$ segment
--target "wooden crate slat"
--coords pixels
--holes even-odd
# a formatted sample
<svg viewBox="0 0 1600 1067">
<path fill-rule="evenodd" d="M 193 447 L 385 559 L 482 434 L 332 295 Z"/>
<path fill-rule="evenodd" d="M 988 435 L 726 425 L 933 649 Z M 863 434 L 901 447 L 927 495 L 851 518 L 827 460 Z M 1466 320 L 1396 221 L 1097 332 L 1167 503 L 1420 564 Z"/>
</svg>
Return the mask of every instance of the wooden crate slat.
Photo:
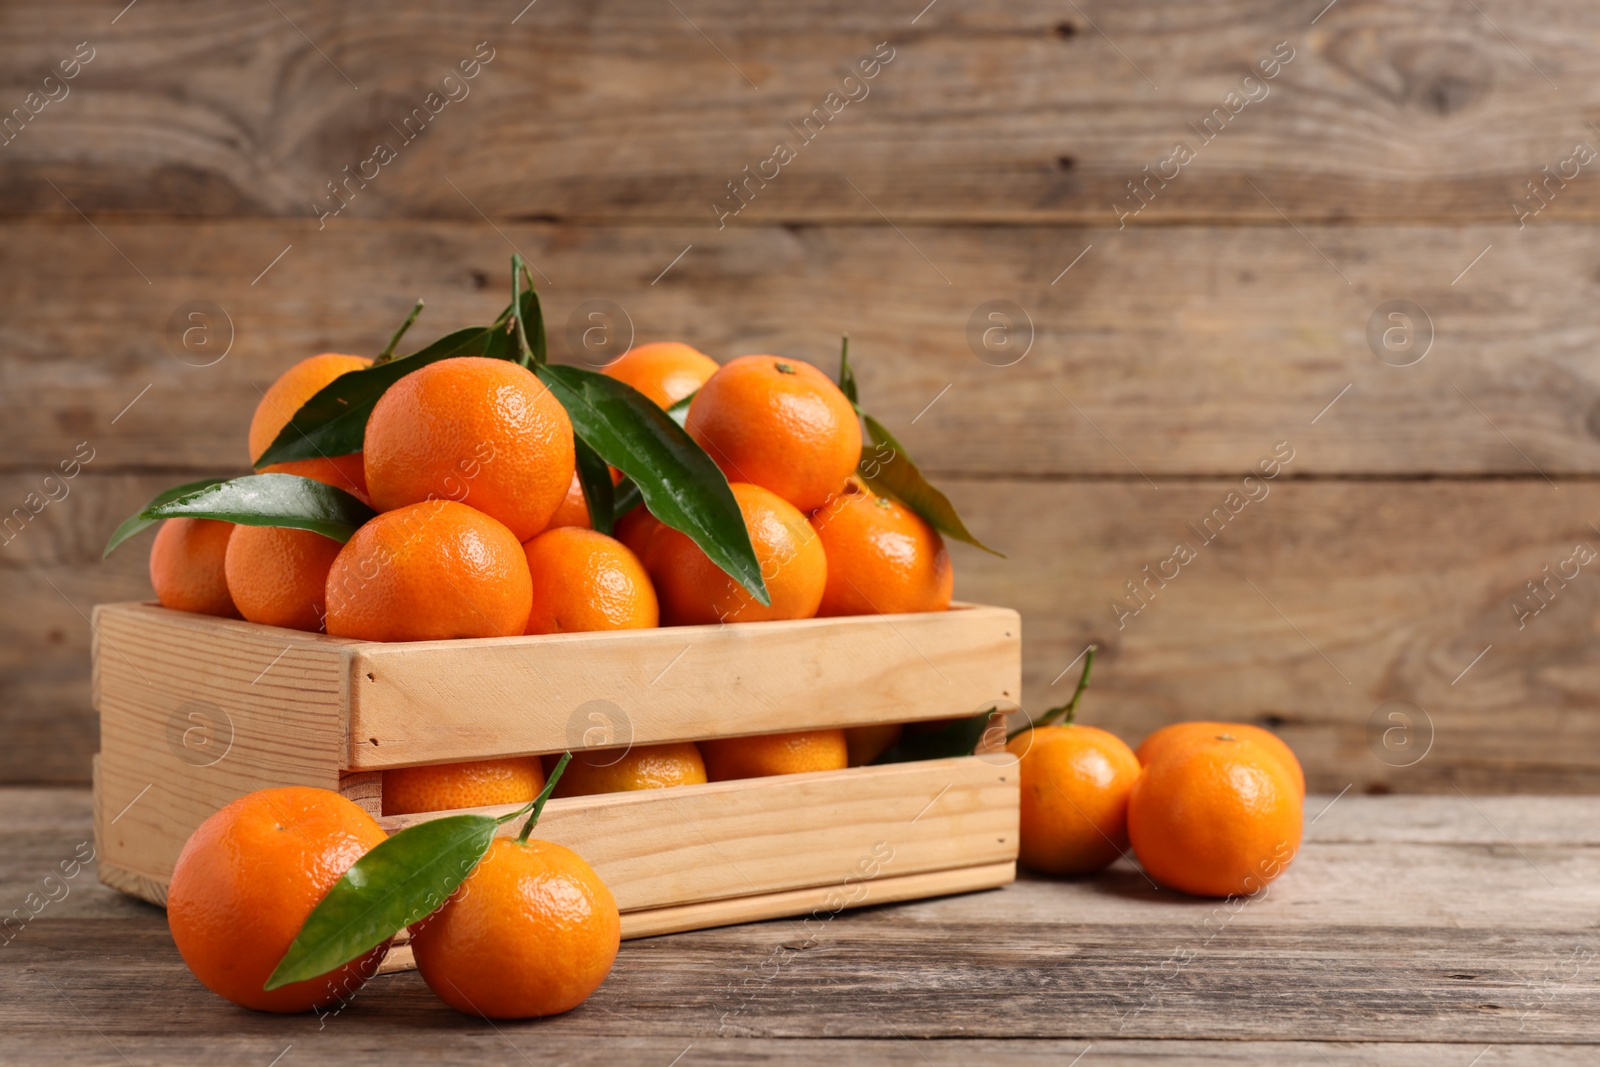
<svg viewBox="0 0 1600 1067">
<path fill-rule="evenodd" d="M 344 641 L 134 604 L 98 606 L 94 615 L 94 689 L 101 718 L 101 750 L 96 771 L 99 849 L 104 862 L 144 879 L 165 883 L 185 839 L 202 820 L 231 800 L 255 789 L 294 784 L 337 788 L 344 747 Z"/>
<path fill-rule="evenodd" d="M 1017 864 L 1007 862 L 893 877 L 887 875 L 862 884 L 863 891 L 840 903 L 840 887 L 829 885 L 708 902 L 626 912 L 621 915 L 621 936 L 624 941 L 712 927 L 794 916 L 802 924 L 813 917 L 824 920 L 843 910 L 991 889 L 1014 882 Z M 408 931 L 402 931 L 378 968 L 378 975 L 415 969 Z"/>
<path fill-rule="evenodd" d="M 628 743 L 642 744 L 970 714 L 997 703 L 1014 704 L 1020 691 L 1020 619 L 1011 609 L 966 605 L 950 612 L 517 638 L 395 644 L 362 643 L 351 648 L 351 771 Z"/>
<path fill-rule="evenodd" d="M 624 913 L 696 901 L 720 900 L 840 882 L 863 861 L 877 860 L 884 874 L 895 875 L 1012 861 L 1016 856 L 1018 815 L 1015 764 L 1009 756 L 981 756 L 755 779 L 549 801 L 536 831 L 537 837 L 567 845 L 580 853 L 607 882 Z M 391 832 L 447 813 L 381 818 Z M 509 805 L 475 810 L 498 815 L 514 809 Z M 507 823 L 501 834 L 514 834 L 521 828 Z"/>
</svg>

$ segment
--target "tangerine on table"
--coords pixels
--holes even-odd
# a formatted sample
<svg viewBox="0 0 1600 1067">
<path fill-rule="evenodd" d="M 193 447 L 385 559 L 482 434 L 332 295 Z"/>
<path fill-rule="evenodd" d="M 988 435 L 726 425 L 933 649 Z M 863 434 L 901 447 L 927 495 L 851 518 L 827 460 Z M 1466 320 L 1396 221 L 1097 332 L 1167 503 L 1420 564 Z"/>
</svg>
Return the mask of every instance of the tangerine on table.
<svg viewBox="0 0 1600 1067">
<path fill-rule="evenodd" d="M 1116 860 L 1128 846 L 1128 800 L 1141 768 L 1132 750 L 1113 734 L 1092 726 L 1070 723 L 1030 728 L 1007 743 L 1007 751 L 1019 757 L 1020 793 L 1020 861 L 1030 868 L 1049 874 L 1081 874 L 1100 870 Z"/>
<path fill-rule="evenodd" d="M 385 816 L 410 814 L 503 804 L 524 804 L 534 799 L 546 783 L 539 757 L 514 757 L 384 770 L 382 787 L 382 812 Z"/>
<path fill-rule="evenodd" d="M 679 342 L 657 342 L 634 347 L 604 366 L 601 373 L 632 386 L 662 408 L 667 408 L 698 390 L 718 369 L 717 363 L 693 347 Z"/>
<path fill-rule="evenodd" d="M 334 1003 L 354 992 L 376 969 L 388 947 L 388 942 L 323 976 L 265 991 L 263 987 L 316 905 L 358 859 L 387 836 L 368 813 L 336 792 L 301 786 L 260 790 L 236 799 L 206 819 L 189 838 L 176 861 L 167 892 L 167 916 L 174 941 L 187 966 L 208 989 L 242 1006 L 272 1012 L 300 1012 Z"/>
<path fill-rule="evenodd" d="M 1221 897 L 1254 893 L 1282 873 L 1297 852 L 1302 835 L 1303 801 L 1298 782 L 1275 752 L 1241 733 L 1195 737 L 1154 757 L 1137 779 L 1129 798 L 1128 827 L 1133 849 L 1147 873 L 1160 884 L 1197 896 Z"/>
<path fill-rule="evenodd" d="M 150 580 L 159 602 L 170 609 L 239 619 L 240 614 L 230 594 L 226 580 L 225 559 L 229 542 L 236 528 L 232 523 L 208 519 L 172 518 L 163 521 L 153 541 L 149 564 Z"/>
<path fill-rule="evenodd" d="M 556 797 L 581 796 L 705 783 L 709 780 L 699 748 L 692 741 L 618 749 L 594 749 L 575 752 L 552 794 Z"/>
<path fill-rule="evenodd" d="M 735 482 L 730 486 L 744 518 L 771 601 L 764 607 L 710 559 L 685 533 L 663 526 L 651 533 L 646 550 L 647 566 L 659 598 L 663 624 L 680 625 L 810 618 L 816 614 L 827 579 L 827 558 L 820 539 L 800 511 L 773 492 L 751 484 Z"/>
<path fill-rule="evenodd" d="M 841 489 L 861 458 L 861 430 L 856 410 L 831 379 L 807 362 L 769 355 L 749 355 L 729 361 L 701 386 L 689 408 L 685 429 L 703 447 L 731 481 L 752 483 L 768 489 L 805 513 L 822 506 Z"/>
<path fill-rule="evenodd" d="M 608 975 L 620 945 L 620 916 L 613 894 L 578 853 L 552 842 L 498 837 L 455 894 L 435 914 L 412 928 L 411 942 L 418 971 L 432 990 L 446 1003 L 464 1013 L 495 1019 L 540 1017 L 568 1011 L 586 999 Z"/>
<path fill-rule="evenodd" d="M 365 471 L 372 504 L 382 512 L 430 499 L 463 501 L 504 524 L 522 542 L 543 530 L 567 496 L 575 469 L 573 431 L 567 413 L 552 393 L 531 371 L 511 361 L 476 356 L 440 360 L 404 376 L 383 393 L 369 417 L 364 436 Z"/>
<path fill-rule="evenodd" d="M 238 525 L 229 541 L 225 561 L 228 589 L 240 613 L 248 621 L 312 632 L 321 630 L 325 613 L 327 575 L 343 545 L 317 533 L 300 529 Z"/>
<path fill-rule="evenodd" d="M 848 764 L 848 747 L 843 729 L 824 729 L 736 738 L 719 738 L 699 742 L 708 778 L 711 782 L 846 768 Z"/>
<path fill-rule="evenodd" d="M 532 600 L 525 633 L 536 634 L 651 628 L 659 624 L 659 610 L 656 592 L 644 568 L 635 555 L 619 541 L 593 530 L 574 527 L 558 527 L 537 535 L 523 546 L 532 582 Z"/>
<path fill-rule="evenodd" d="M 1141 765 L 1146 765 L 1170 748 L 1182 745 L 1195 738 L 1222 733 L 1248 737 L 1279 758 L 1296 781 L 1302 798 L 1305 793 L 1305 781 L 1303 769 L 1291 748 L 1274 733 L 1251 724 L 1204 721 L 1173 723 L 1148 734 L 1135 751 Z"/>
<path fill-rule="evenodd" d="M 323 388 L 342 375 L 371 365 L 371 360 L 360 356 L 327 353 L 303 359 L 285 371 L 264 393 L 253 414 L 248 433 L 249 454 L 252 465 L 266 451 L 302 405 Z M 321 456 L 272 464 L 261 469 L 261 473 L 274 472 L 300 475 L 331 485 L 367 499 L 363 456 L 359 453 L 331 457 Z"/>
<path fill-rule="evenodd" d="M 379 641 L 408 641 L 519 635 L 525 631 L 533 593 L 525 555 L 514 535 L 500 522 L 464 504 L 434 499 L 380 514 L 361 526 L 336 556 L 328 575 L 326 628 L 329 635 Z"/>
<path fill-rule="evenodd" d="M 953 577 L 950 558 L 940 535 L 922 518 L 898 502 L 872 493 L 852 477 L 841 493 L 811 515 L 810 522 L 817 532 L 828 557 L 827 581 L 817 616 L 839 616 L 947 610 L 952 599 Z"/>
</svg>

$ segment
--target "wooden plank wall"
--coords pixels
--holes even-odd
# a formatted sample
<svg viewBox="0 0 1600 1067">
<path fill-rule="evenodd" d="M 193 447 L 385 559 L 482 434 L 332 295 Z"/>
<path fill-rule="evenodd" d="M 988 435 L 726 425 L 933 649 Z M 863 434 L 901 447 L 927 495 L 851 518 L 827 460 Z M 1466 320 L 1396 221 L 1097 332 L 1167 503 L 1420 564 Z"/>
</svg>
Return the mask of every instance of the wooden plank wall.
<svg viewBox="0 0 1600 1067">
<path fill-rule="evenodd" d="M 591 4 L 380 3 L 236 5 L 207 0 L 144 0 L 134 6 L 66 1 L 0 8 L 3 109 L 49 101 L 0 146 L 0 511 L 21 505 L 75 449 L 93 459 L 0 553 L 0 781 L 83 782 L 96 739 L 86 669 L 91 604 L 147 595 L 141 545 L 101 564 L 98 549 L 119 518 L 166 484 L 244 467 L 244 424 L 263 387 L 291 362 L 320 350 L 374 352 L 418 295 L 430 302 L 417 336 L 491 316 L 505 301 L 508 253 L 518 248 L 539 267 L 555 351 L 574 359 L 567 321 L 588 300 L 625 308 L 637 339 L 686 338 L 718 357 L 774 350 L 830 364 L 849 331 L 867 405 L 892 425 L 1005 560 L 957 547 L 958 595 L 1023 611 L 1027 704 L 1061 698 L 1089 641 L 1104 652 L 1086 717 L 1133 739 L 1166 720 L 1214 715 L 1270 723 L 1302 753 L 1314 789 L 1381 791 L 1593 791 L 1600 780 L 1595 566 L 1574 561 L 1578 545 L 1600 546 L 1600 381 L 1594 308 L 1600 276 L 1596 53 L 1600 9 L 1574 1 L 1342 0 L 855 3 L 614 0 Z M 1380 361 L 1369 342 L 1397 299 L 1426 312 L 1427 357 Z M 193 300 L 218 305 L 220 362 L 173 355 L 169 319 Z M 1006 349 L 973 346 L 991 300 L 1027 312 Z M 374 169 L 335 216 L 327 182 Z M 1277 478 L 1244 482 L 1276 450 Z M 476 78 L 443 81 L 476 55 Z"/>
</svg>

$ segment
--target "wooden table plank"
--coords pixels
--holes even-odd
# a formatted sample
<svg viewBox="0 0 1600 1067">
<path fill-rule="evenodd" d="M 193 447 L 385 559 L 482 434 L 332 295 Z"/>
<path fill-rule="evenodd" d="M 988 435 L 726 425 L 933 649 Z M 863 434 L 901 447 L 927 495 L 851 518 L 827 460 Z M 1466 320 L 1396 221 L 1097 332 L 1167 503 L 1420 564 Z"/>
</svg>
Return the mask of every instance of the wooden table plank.
<svg viewBox="0 0 1600 1067">
<path fill-rule="evenodd" d="M 543 1023 L 488 1026 L 443 1008 L 414 973 L 379 978 L 337 1016 L 284 1018 L 242 1012 L 203 992 L 178 961 L 159 910 L 100 887 L 87 867 L 6 945 L 0 977 L 0 1027 L 7 1056 L 30 1062 L 229 1060 L 265 1063 L 292 1044 L 294 1056 L 356 1064 L 473 1056 L 602 1056 L 638 1062 L 815 1062 L 822 1057 L 872 1063 L 1068 1062 L 1082 1051 L 1126 1063 L 1466 1063 L 1491 1048 L 1483 1062 L 1576 1064 L 1592 1061 L 1600 1036 L 1593 914 L 1600 882 L 1593 838 L 1598 800 L 1554 797 L 1378 798 L 1311 798 L 1307 842 L 1290 873 L 1249 902 L 1199 901 L 1152 889 L 1130 864 L 1088 880 L 1027 879 L 998 891 L 841 914 L 826 923 L 810 948 L 786 920 L 629 942 L 605 986 L 578 1011 Z M 24 900 L 89 832 L 85 791 L 0 789 L 0 899 Z"/>
<path fill-rule="evenodd" d="M 635 340 L 688 339 L 722 361 L 747 352 L 776 351 L 836 369 L 840 334 L 849 332 L 865 405 L 894 428 L 923 468 L 946 474 L 1148 478 L 1243 474 L 1280 441 L 1305 442 L 1288 475 L 1590 477 L 1600 473 L 1600 377 L 1590 281 L 1600 269 L 1600 250 L 1588 225 L 1408 227 L 1400 238 L 1392 227 L 1202 227 L 1154 230 L 974 227 L 738 228 L 502 225 L 410 222 L 359 223 L 318 232 L 314 223 L 257 221 L 181 224 L 96 223 L 105 236 L 76 220 L 9 224 L 0 264 L 11 281 L 0 298 L 6 388 L 0 392 L 1 467 L 42 477 L 83 444 L 91 469 L 244 467 L 244 427 L 264 388 L 291 364 L 318 351 L 376 352 L 419 295 L 429 304 L 413 335 L 419 345 L 458 325 L 491 319 L 507 301 L 509 238 L 551 279 L 542 289 L 553 353 L 571 361 L 584 353 L 568 323 L 589 301 L 609 300 L 625 312 Z M 1381 304 L 1412 299 L 1432 321 L 1432 353 L 1408 368 L 1383 364 L 1368 346 L 1367 328 Z M 971 347 L 970 320 L 989 301 L 1015 302 L 1033 325 L 1032 349 L 1008 367 L 1018 349 Z M 173 313 L 194 300 L 215 302 L 213 349 L 186 354 Z M 220 362 L 203 367 L 225 341 L 231 320 L 233 347 Z"/>
<path fill-rule="evenodd" d="M 1600 12 L 1562 0 L 1340 4 L 1318 17 L 1319 5 L 1280 0 L 1062 5 L 1042 0 L 977 8 L 888 9 L 817 0 L 758 10 L 731 0 L 697 0 L 680 8 L 638 0 L 522 11 L 432 4 L 345 3 L 336 14 L 305 5 L 150 4 L 117 20 L 102 4 L 79 1 L 34 9 L 7 7 L 0 25 L 0 68 L 14 71 L 12 107 L 85 37 L 96 51 L 62 101 L 46 105 L 7 148 L 0 173 L 3 211 L 77 216 L 61 194 L 89 213 L 311 215 L 313 201 L 387 142 L 397 158 L 371 165 L 345 216 L 598 218 L 712 223 L 727 186 L 789 144 L 793 162 L 765 165 L 771 181 L 754 185 L 745 221 L 899 221 L 1115 222 L 1118 204 L 1137 205 L 1128 190 L 1186 143 L 1195 156 L 1133 221 L 1295 218 L 1393 220 L 1514 220 L 1511 203 L 1587 138 L 1599 91 L 1588 77 Z M 481 41 L 495 56 L 410 142 L 399 127 Z M 1549 216 L 1596 218 L 1600 184 L 1580 176 L 1559 185 Z M 894 57 L 871 82 L 845 85 L 842 80 L 883 42 Z M 1276 53 L 1295 57 L 1270 81 L 1244 81 Z M 827 120 L 808 142 L 795 129 L 819 107 Z"/>
</svg>

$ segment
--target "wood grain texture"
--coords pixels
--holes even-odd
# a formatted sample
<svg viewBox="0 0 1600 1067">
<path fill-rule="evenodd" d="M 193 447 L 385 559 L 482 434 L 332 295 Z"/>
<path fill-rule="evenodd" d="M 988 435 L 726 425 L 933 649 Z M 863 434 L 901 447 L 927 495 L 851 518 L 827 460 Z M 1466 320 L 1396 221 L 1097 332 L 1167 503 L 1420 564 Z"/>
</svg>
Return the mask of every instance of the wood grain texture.
<svg viewBox="0 0 1600 1067">
<path fill-rule="evenodd" d="M 1016 605 L 1024 619 L 1024 707 L 1041 708 L 1065 699 L 1079 671 L 1068 666 L 1091 641 L 1102 649 L 1080 719 L 1107 726 L 1133 743 L 1163 723 L 1198 718 L 1251 721 L 1272 727 L 1302 755 L 1316 790 L 1592 791 L 1600 778 L 1591 731 L 1600 675 L 1593 655 L 1600 599 L 1591 564 L 1563 585 L 1539 586 L 1546 606 L 1520 622 L 1514 604 L 1539 605 L 1526 586 L 1561 568 L 1581 543 L 1600 549 L 1596 495 L 1584 484 L 1534 482 L 1279 482 L 1219 528 L 1212 511 L 1246 499 L 1242 482 L 1015 484 L 961 481 L 950 483 L 953 500 L 968 514 L 996 514 L 1025 496 L 1041 521 L 1018 523 L 1000 542 L 1010 562 L 965 552 L 956 562 L 957 595 Z M 1188 564 L 1169 563 L 1180 543 L 1194 552 Z M 1298 448 L 1311 453 L 1317 437 L 1292 435 Z M 1409 715 L 1409 729 L 1388 714 L 1396 709 Z M 1384 708 L 1389 701 L 1408 701 L 1414 708 Z"/>
<path fill-rule="evenodd" d="M 164 882 L 192 829 L 226 803 L 255 789 L 294 784 L 336 789 L 345 745 L 346 659 L 339 640 L 134 604 L 96 607 L 92 620 L 95 707 L 100 713 L 100 751 L 96 760 L 97 850 L 106 862 L 150 882 Z"/>
<path fill-rule="evenodd" d="M 1154 890 L 1125 863 L 1092 880 L 1023 879 L 1000 890 L 837 914 L 814 934 L 785 921 L 629 941 L 606 983 L 584 1006 L 556 1019 L 490 1028 L 445 1009 L 414 973 L 379 977 L 338 1014 L 323 1020 L 242 1012 L 205 993 L 182 966 L 159 911 L 97 884 L 90 864 L 4 946 L 0 1006 L 8 1054 L 27 1062 L 118 1062 L 267 1061 L 282 1052 L 357 1064 L 532 1056 L 695 1062 L 1052 1063 L 1103 1057 L 1126 1064 L 1443 1063 L 1584 1064 L 1595 1057 L 1600 987 L 1593 978 L 1599 945 L 1585 924 L 1596 902 L 1595 799 L 1553 797 L 1362 797 L 1311 797 L 1306 810 L 1319 813 L 1292 868 L 1263 895 L 1240 905 L 1193 900 Z M 5 789 L 0 794 L 0 896 L 20 903 L 90 835 L 85 791 Z"/>
<path fill-rule="evenodd" d="M 321 233 L 306 223 L 98 224 L 105 237 L 78 221 L 13 224 L 1 249 L 0 344 L 6 352 L 0 406 L 7 444 L 0 462 L 17 476 L 0 504 L 14 509 L 83 441 L 95 454 L 87 469 L 245 470 L 244 429 L 264 389 L 291 364 L 317 351 L 376 352 L 419 295 L 429 304 L 413 335 L 418 345 L 459 324 L 492 319 L 508 298 L 506 260 L 515 244 L 539 266 L 553 353 L 571 362 L 585 352 L 568 321 L 593 299 L 622 307 L 635 340 L 686 339 L 719 359 L 767 350 L 809 359 L 834 372 L 841 333 L 849 333 L 865 406 L 896 430 L 922 466 L 936 473 L 1151 479 L 1243 473 L 1279 440 L 1315 438 L 1287 475 L 1588 477 L 1600 472 L 1600 376 L 1590 356 L 1600 342 L 1591 318 L 1600 258 L 1591 226 L 1491 227 L 1189 227 L 1151 231 L 1049 227 L 749 227 L 709 242 L 697 229 L 433 223 L 355 224 Z M 1382 304 L 1402 297 L 1423 306 L 1433 326 L 1431 354 L 1409 368 L 1382 364 L 1367 345 L 1368 322 Z M 1033 347 L 1012 366 L 990 365 L 1014 358 L 969 346 L 969 319 L 990 300 L 1015 302 L 1033 323 Z M 213 350 L 168 349 L 168 318 L 191 300 L 214 301 L 212 345 L 234 339 L 226 358 L 206 367 Z"/>
<path fill-rule="evenodd" d="M 1576 542 L 1600 545 L 1596 497 L 1585 483 L 1501 481 L 1273 481 L 1268 498 L 1248 505 L 1209 546 L 1185 529 L 1224 501 L 1237 482 L 1064 482 L 948 478 L 946 488 L 980 533 L 1009 555 L 1002 561 L 959 546 L 953 550 L 958 594 L 962 599 L 1013 605 L 1023 617 L 1024 706 L 1040 709 L 1062 701 L 1078 670 L 1063 672 L 1092 639 L 1103 653 L 1083 716 L 1135 743 L 1153 727 L 1182 718 L 1219 717 L 1268 723 L 1295 747 L 1317 787 L 1478 793 L 1501 790 L 1592 791 L 1597 780 L 1591 709 L 1600 686 L 1590 653 L 1599 604 L 1588 566 L 1520 630 L 1511 602 L 1532 603 L 1525 585 L 1570 558 Z M 0 568 L 0 596 L 29 610 L 0 613 L 0 678 L 5 686 L 0 718 L 8 743 L 0 753 L 0 773 L 13 779 L 83 781 L 96 734 L 88 687 L 88 612 L 97 599 L 149 596 L 144 541 L 133 542 L 104 564 L 96 563 L 100 541 L 117 520 L 174 478 L 170 475 L 94 474 L 81 475 L 70 498 L 47 509 L 11 550 L 33 554 L 22 567 Z M 1369 737 L 1369 718 L 1390 699 L 1412 700 L 1430 716 L 1436 738 L 1426 757 L 1410 768 L 1390 765 L 1413 757 Z M 1195 542 L 1198 557 L 1121 630 L 1110 602 L 1127 597 L 1126 585 L 1169 558 L 1179 538 Z M 1319 439 L 1295 437 L 1298 458 L 1310 459 Z M 1029 516 L 990 530 L 990 518 L 1019 513 Z M 1310 429 L 1327 433 L 1330 416 Z"/>
<path fill-rule="evenodd" d="M 838 771 L 818 772 L 549 801 L 539 824 L 540 836 L 577 850 L 610 886 L 623 913 L 849 883 L 840 897 L 859 903 L 871 896 L 869 869 L 893 876 L 1014 862 L 1017 848 L 1017 802 L 1015 760 L 1009 757 L 968 757 Z M 390 832 L 438 816 L 433 814 L 379 819 Z M 497 816 L 516 808 L 510 805 L 480 810 Z M 521 828 L 508 824 L 499 832 L 511 836 Z"/>
<path fill-rule="evenodd" d="M 1013 708 L 1020 699 L 1020 619 L 1011 609 L 961 605 L 948 612 L 615 632 L 396 644 L 365 643 L 351 647 L 348 769 L 357 770 L 530 754 L 970 715 L 989 707 Z"/>
<path fill-rule="evenodd" d="M 847 909 L 997 888 L 1016 879 L 1016 863 L 1008 862 L 897 876 L 881 876 L 872 880 L 858 899 L 840 901 L 840 888 L 832 885 L 741 896 L 720 900 L 623 912 L 621 916 L 621 939 L 626 940 L 781 918 L 795 918 L 803 922 L 823 922 Z M 416 965 L 407 930 L 398 934 L 376 973 L 385 974 L 414 969 Z"/>
<path fill-rule="evenodd" d="M 1128 188 L 1185 141 L 1197 156 L 1136 221 L 1326 219 L 1511 221 L 1511 200 L 1586 139 L 1598 92 L 1586 77 L 1600 15 L 1578 3 L 1342 3 L 1326 13 L 1291 0 L 1237 0 L 1200 7 L 1180 0 L 1066 7 L 1041 1 L 968 9 L 942 4 L 922 13 L 812 0 L 769 12 L 725 0 L 699 0 L 678 10 L 643 0 L 513 12 L 448 5 L 355 3 L 327 13 L 310 6 L 158 5 L 118 20 L 84 2 L 7 10 L 0 25 L 9 106 L 16 106 L 84 36 L 98 49 L 63 101 L 46 106 L 0 156 L 0 202 L 8 213 L 92 213 L 311 216 L 313 202 L 386 142 L 397 158 L 366 173 L 344 217 L 489 217 L 680 221 L 715 227 L 713 204 L 785 143 L 794 153 L 735 221 L 925 221 L 1114 221 Z M 495 58 L 415 135 L 401 126 L 481 40 Z M 1600 210 L 1600 186 L 1584 173 L 1559 192 L 1550 215 L 1593 218 Z M 895 57 L 864 87 L 842 82 L 883 41 Z M 1295 57 L 1269 82 L 1244 82 L 1282 41 Z M 825 124 L 807 141 L 799 124 L 822 108 Z M 1228 107 L 1230 91 L 1256 100 Z"/>
</svg>

